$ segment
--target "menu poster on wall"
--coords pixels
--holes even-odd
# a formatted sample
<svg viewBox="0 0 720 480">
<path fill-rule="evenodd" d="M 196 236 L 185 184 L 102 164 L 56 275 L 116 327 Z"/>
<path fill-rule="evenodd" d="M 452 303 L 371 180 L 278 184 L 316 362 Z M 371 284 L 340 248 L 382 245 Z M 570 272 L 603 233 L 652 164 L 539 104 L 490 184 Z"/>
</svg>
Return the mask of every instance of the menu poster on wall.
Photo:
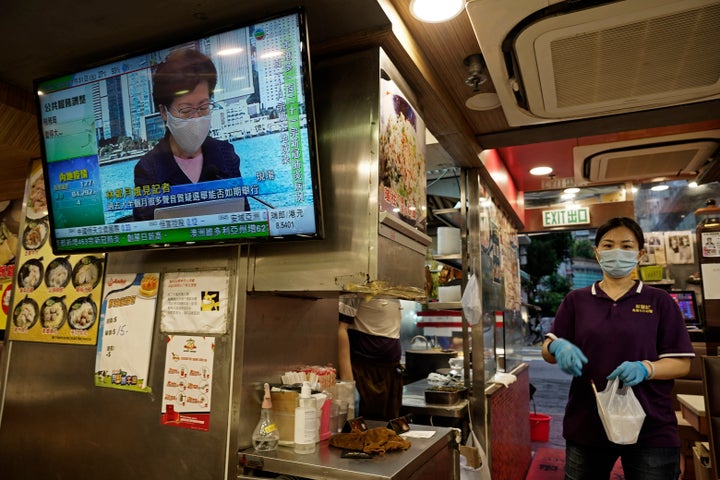
<svg viewBox="0 0 720 480">
<path fill-rule="evenodd" d="M 389 213 L 409 224 L 424 230 L 426 222 L 426 192 L 425 145 L 425 129 L 423 121 L 407 100 L 396 83 L 391 80 L 383 78 L 381 84 L 379 155 L 380 170 L 379 191 L 379 211 Z"/>
<path fill-rule="evenodd" d="M 229 272 L 225 270 L 208 270 L 204 271 L 164 273 L 163 278 L 163 288 L 161 318 L 161 332 L 168 333 L 225 334 L 227 329 L 227 320 L 229 285 Z"/>
<path fill-rule="evenodd" d="M 48 213 L 41 165 L 38 160 L 33 166 L 26 188 L 24 217 L 20 229 L 20 247 L 15 269 L 15 279 L 12 305 L 9 312 L 9 339 L 19 341 L 95 345 L 96 341 L 105 259 L 104 254 L 54 256 L 49 240 Z"/>
<path fill-rule="evenodd" d="M 0 280 L 0 330 L 5 330 L 7 324 L 7 320 L 10 308 L 11 295 L 12 289 L 12 281 L 9 279 Z"/>
<path fill-rule="evenodd" d="M 95 386 L 125 390 L 147 392 L 151 391 L 147 380 L 148 376 L 159 279 L 159 273 L 140 273 L 136 274 L 106 274 L 98 338 L 95 373 Z"/>
<path fill-rule="evenodd" d="M 0 339 L 4 338 L 11 298 L 11 286 L 15 268 L 15 263 L 19 240 L 19 231 L 22 214 L 22 199 L 0 201 L 0 299 L 2 307 L 0 310 Z"/>
<path fill-rule="evenodd" d="M 185 336 L 168 336 L 163 387 L 161 424 L 165 425 L 204 431 L 209 430 L 211 393 L 215 341 L 213 337 Z"/>
</svg>

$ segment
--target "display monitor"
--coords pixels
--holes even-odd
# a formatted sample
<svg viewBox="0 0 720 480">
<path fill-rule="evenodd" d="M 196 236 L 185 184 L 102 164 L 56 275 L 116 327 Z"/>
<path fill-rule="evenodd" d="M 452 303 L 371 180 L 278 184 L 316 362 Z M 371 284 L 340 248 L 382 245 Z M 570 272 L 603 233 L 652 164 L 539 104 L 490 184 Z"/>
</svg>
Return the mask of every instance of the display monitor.
<svg viewBox="0 0 720 480">
<path fill-rule="evenodd" d="M 679 307 L 686 325 L 689 327 L 700 327 L 702 323 L 698 312 L 698 308 L 696 300 L 695 292 L 691 290 L 685 291 L 671 291 L 670 294 L 672 298 L 676 301 Z"/>
<path fill-rule="evenodd" d="M 44 176 L 53 251 L 67 253 L 286 239 L 312 239 L 322 237 L 320 194 L 305 12 L 300 9 L 209 34 L 199 35 L 152 51 L 36 81 Z"/>
</svg>

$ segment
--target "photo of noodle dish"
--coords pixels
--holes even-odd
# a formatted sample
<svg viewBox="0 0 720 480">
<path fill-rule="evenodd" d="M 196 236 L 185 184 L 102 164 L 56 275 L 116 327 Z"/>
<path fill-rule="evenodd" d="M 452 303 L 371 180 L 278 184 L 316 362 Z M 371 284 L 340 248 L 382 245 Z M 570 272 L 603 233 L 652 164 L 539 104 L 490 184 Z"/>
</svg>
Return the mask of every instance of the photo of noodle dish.
<svg viewBox="0 0 720 480">
<path fill-rule="evenodd" d="M 23 247 L 27 250 L 36 250 L 42 247 L 47 239 L 49 230 L 46 218 L 38 221 L 31 220 L 27 222 L 23 234 L 22 241 Z"/>
<path fill-rule="evenodd" d="M 397 95 L 391 95 L 393 108 L 383 115 L 383 122 L 380 133 L 380 146 L 379 157 L 381 164 L 381 183 L 386 191 L 383 195 L 384 199 L 390 203 L 393 208 L 397 208 L 403 217 L 413 220 L 420 220 L 421 208 L 425 203 L 425 162 L 423 150 L 419 145 L 416 126 L 416 116 L 410 105 L 401 97 Z"/>
<path fill-rule="evenodd" d="M 48 211 L 47 208 L 44 179 L 42 174 L 42 170 L 40 170 L 31 176 L 27 203 L 26 216 L 30 219 L 38 219 L 47 216 Z"/>
<path fill-rule="evenodd" d="M 67 308 L 63 301 L 64 297 L 51 297 L 47 300 L 46 300 L 41 308 L 40 315 L 40 321 L 43 328 L 49 328 L 58 329 L 65 323 L 67 312 Z"/>
<path fill-rule="evenodd" d="M 23 329 L 30 329 L 36 322 L 38 318 L 38 308 L 37 304 L 33 299 L 25 298 L 13 309 L 13 324 L 17 327 Z"/>
<path fill-rule="evenodd" d="M 32 259 L 25 262 L 20 268 L 18 274 L 18 279 L 19 287 L 23 289 L 34 290 L 39 286 L 43 278 L 44 267 L 41 261 L 42 259 Z"/>
<path fill-rule="evenodd" d="M 77 330 L 87 330 L 95 323 L 97 308 L 95 303 L 89 296 L 77 299 L 72 303 L 68 311 L 68 323 L 71 328 Z"/>
<path fill-rule="evenodd" d="M 102 262 L 99 258 L 92 256 L 86 256 L 79 260 L 74 267 L 72 274 L 72 281 L 75 288 L 82 290 L 90 290 L 96 287 L 102 278 Z"/>
<path fill-rule="evenodd" d="M 45 273 L 45 283 L 49 289 L 62 289 L 66 287 L 70 280 L 72 268 L 67 258 L 68 257 L 58 257 L 51 261 L 47 267 Z"/>
</svg>

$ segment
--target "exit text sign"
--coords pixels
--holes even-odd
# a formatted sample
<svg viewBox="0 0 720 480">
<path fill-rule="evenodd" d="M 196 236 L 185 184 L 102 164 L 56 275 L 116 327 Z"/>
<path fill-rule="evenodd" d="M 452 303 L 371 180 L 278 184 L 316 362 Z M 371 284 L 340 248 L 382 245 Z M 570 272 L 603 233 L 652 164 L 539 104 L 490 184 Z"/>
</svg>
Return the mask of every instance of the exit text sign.
<svg viewBox="0 0 720 480">
<path fill-rule="evenodd" d="M 543 216 L 543 227 L 549 227 L 575 225 L 589 224 L 590 222 L 589 207 L 581 207 L 583 208 L 569 209 L 547 210 L 542 212 Z"/>
</svg>

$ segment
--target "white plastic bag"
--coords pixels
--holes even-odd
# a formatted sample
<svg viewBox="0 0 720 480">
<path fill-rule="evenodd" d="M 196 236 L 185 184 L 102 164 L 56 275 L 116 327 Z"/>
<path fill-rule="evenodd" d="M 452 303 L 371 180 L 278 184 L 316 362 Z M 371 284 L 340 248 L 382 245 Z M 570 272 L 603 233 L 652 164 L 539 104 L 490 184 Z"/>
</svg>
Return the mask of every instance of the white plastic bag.
<svg viewBox="0 0 720 480">
<path fill-rule="evenodd" d="M 475 274 L 471 274 L 467 283 L 461 299 L 461 303 L 466 319 L 470 325 L 476 325 L 481 321 L 482 315 L 482 303 L 479 285 Z"/>
<path fill-rule="evenodd" d="M 603 392 L 598 392 L 593 383 L 600 418 L 608 438 L 612 442 L 618 444 L 632 444 L 636 443 L 646 415 L 641 405 L 634 394 L 632 387 L 627 386 L 619 387 L 620 380 L 616 378 L 608 382 Z"/>
<path fill-rule="evenodd" d="M 460 480 L 491 480 L 490 470 L 486 454 L 471 427 L 470 432 L 466 441 L 465 445 L 460 445 L 459 449 L 460 457 Z"/>
</svg>

